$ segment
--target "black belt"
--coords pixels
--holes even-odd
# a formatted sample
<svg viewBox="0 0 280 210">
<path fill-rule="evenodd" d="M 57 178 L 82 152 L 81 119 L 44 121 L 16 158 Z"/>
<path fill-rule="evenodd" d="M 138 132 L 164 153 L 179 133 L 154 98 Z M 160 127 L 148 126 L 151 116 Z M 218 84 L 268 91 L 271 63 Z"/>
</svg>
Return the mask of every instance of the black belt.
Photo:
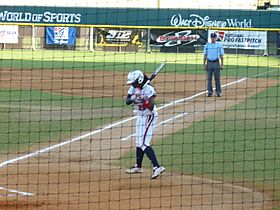
<svg viewBox="0 0 280 210">
<path fill-rule="evenodd" d="M 208 60 L 208 62 L 213 62 L 211 63 L 217 62 L 220 60 L 218 59 L 214 60 Z"/>
</svg>

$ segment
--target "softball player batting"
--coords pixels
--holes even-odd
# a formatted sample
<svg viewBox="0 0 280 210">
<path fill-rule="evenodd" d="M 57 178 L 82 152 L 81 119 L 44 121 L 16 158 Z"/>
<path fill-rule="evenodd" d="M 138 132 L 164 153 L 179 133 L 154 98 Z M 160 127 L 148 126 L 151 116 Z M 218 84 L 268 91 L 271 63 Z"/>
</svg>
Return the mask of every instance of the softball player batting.
<svg viewBox="0 0 280 210">
<path fill-rule="evenodd" d="M 151 142 L 153 134 L 153 129 L 158 117 L 158 115 L 154 101 L 156 94 L 155 89 L 150 85 L 145 85 L 149 78 L 139 70 L 134 70 L 129 73 L 128 76 L 127 84 L 131 85 L 128 91 L 128 94 L 126 100 L 126 105 L 134 104 L 137 113 L 136 128 L 136 164 L 125 172 L 130 174 L 141 173 L 143 172 L 142 165 L 144 154 L 146 154 L 151 161 L 153 165 L 153 173 L 150 179 L 154 179 L 161 175 L 165 170 L 165 168 L 159 165 L 154 151 L 151 146 Z"/>
</svg>

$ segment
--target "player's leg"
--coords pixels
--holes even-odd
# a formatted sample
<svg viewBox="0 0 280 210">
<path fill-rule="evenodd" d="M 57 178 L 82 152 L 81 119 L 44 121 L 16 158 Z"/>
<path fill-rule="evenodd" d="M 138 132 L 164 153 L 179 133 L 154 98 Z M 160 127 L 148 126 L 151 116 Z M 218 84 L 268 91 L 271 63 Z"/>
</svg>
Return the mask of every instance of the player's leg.
<svg viewBox="0 0 280 210">
<path fill-rule="evenodd" d="M 210 62 L 208 62 L 207 67 L 207 83 L 208 97 L 212 96 L 213 92 L 212 82 L 213 72 L 213 64 Z"/>
<path fill-rule="evenodd" d="M 153 173 L 151 177 L 151 179 L 154 179 L 161 175 L 165 170 L 166 169 L 162 166 L 160 166 L 157 160 L 156 155 L 152 147 L 151 146 L 147 146 L 144 151 L 145 151 L 146 154 L 151 161 L 153 165 Z"/>
<path fill-rule="evenodd" d="M 141 173 L 143 172 L 142 165 L 143 158 L 145 153 L 144 152 L 140 147 L 136 147 L 136 164 L 129 169 L 125 171 L 130 174 Z"/>
<path fill-rule="evenodd" d="M 141 147 L 136 147 L 136 163 L 137 167 L 142 168 L 142 164 L 144 155 L 145 154 L 143 150 L 142 151 Z"/>
<path fill-rule="evenodd" d="M 154 126 L 156 123 L 158 116 L 152 115 L 147 117 L 146 125 L 146 129 L 143 138 L 143 144 L 142 148 L 143 148 L 145 153 L 153 164 L 153 175 L 150 177 L 153 179 L 157 178 L 159 175 L 165 171 L 165 168 L 159 165 L 156 155 L 152 147 L 151 148 L 151 143 L 153 134 Z"/>
<path fill-rule="evenodd" d="M 147 156 L 150 160 L 152 162 L 153 166 L 154 169 L 160 167 L 160 166 L 157 160 L 156 155 L 152 147 L 150 146 L 146 146 L 144 151 Z"/>
<path fill-rule="evenodd" d="M 136 125 L 136 164 L 129 169 L 125 171 L 130 174 L 138 173 L 142 173 L 143 171 L 142 167 L 142 163 L 144 155 L 144 151 L 141 148 L 142 143 L 142 138 L 145 128 L 145 119 L 141 116 L 137 116 Z"/>
</svg>

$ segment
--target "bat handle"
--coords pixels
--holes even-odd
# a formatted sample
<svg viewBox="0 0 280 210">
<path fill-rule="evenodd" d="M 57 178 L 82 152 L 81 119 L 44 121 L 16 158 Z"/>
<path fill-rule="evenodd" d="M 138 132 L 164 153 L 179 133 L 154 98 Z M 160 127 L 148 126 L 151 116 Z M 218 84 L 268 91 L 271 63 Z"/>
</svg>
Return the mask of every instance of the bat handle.
<svg viewBox="0 0 280 210">
<path fill-rule="evenodd" d="M 150 80 L 146 80 L 148 81 L 143 85 L 143 88 L 147 86 L 150 82 Z"/>
</svg>

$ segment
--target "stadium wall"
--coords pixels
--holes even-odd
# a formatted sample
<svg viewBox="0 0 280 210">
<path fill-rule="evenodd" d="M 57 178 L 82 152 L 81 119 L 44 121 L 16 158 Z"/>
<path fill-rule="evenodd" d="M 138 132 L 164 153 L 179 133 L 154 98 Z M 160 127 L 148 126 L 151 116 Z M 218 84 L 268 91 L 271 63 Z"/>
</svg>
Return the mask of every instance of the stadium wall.
<svg viewBox="0 0 280 210">
<path fill-rule="evenodd" d="M 19 25 L 19 42 L 16 44 L 7 44 L 1 48 L 45 48 L 45 26 L 69 26 L 77 27 L 77 33 L 75 49 L 86 50 L 92 50 L 97 47 L 97 40 L 99 37 L 98 33 L 105 28 L 110 29 L 126 29 L 139 30 L 138 36 L 142 38 L 144 42 L 140 44 L 125 46 L 125 51 L 149 50 L 148 42 L 150 29 L 165 30 L 207 30 L 211 29 L 218 30 L 237 30 L 260 31 L 268 31 L 267 38 L 267 54 L 276 54 L 278 48 L 277 43 L 279 38 L 278 33 L 280 30 L 280 11 L 274 11 L 249 10 L 195 9 L 164 9 L 122 8 L 116 8 L 60 7 L 6 6 L 0 6 L 0 25 Z M 108 46 L 99 45 L 101 50 L 107 50 L 122 51 L 123 46 L 113 45 Z M 248 52 L 243 50 L 238 52 Z"/>
</svg>

